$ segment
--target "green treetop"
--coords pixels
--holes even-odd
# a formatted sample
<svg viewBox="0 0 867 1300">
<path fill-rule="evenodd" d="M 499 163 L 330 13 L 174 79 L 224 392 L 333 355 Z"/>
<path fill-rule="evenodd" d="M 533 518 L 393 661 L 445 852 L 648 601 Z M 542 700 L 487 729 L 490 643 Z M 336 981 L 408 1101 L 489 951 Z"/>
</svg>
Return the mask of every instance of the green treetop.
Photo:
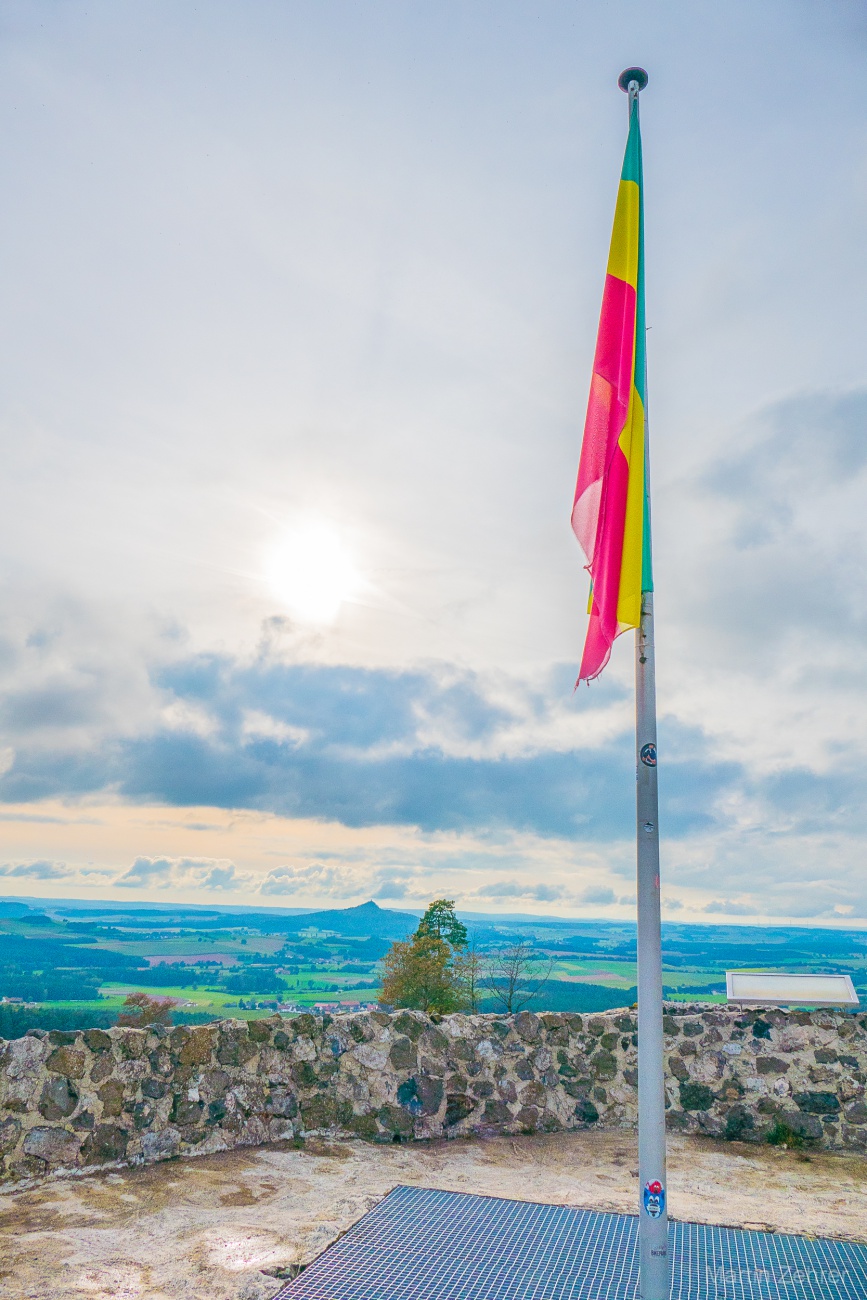
<svg viewBox="0 0 867 1300">
<path fill-rule="evenodd" d="M 466 927 L 456 917 L 454 900 L 444 899 L 436 899 L 429 905 L 420 922 L 416 933 L 417 937 L 430 937 L 445 941 L 454 949 L 461 949 L 467 946 L 468 939 Z"/>
</svg>

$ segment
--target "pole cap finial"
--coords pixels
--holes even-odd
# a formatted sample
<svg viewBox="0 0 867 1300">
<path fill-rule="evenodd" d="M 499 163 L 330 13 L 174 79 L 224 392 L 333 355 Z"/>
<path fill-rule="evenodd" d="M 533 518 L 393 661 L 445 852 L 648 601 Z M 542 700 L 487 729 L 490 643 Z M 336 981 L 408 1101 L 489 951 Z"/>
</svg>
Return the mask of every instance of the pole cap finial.
<svg viewBox="0 0 867 1300">
<path fill-rule="evenodd" d="M 628 92 L 629 86 L 631 82 L 636 82 L 639 91 L 643 90 L 648 84 L 648 73 L 642 67 L 631 67 L 624 70 L 620 75 L 618 79 L 618 85 L 624 92 Z"/>
</svg>

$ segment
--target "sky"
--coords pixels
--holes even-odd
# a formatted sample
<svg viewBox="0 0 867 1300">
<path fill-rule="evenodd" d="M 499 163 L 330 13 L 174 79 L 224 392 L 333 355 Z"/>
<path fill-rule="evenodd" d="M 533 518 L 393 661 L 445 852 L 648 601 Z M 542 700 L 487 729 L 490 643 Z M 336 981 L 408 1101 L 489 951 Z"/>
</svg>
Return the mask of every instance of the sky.
<svg viewBox="0 0 867 1300">
<path fill-rule="evenodd" d="M 646 174 L 647 296 L 664 914 L 672 920 L 867 924 L 865 577 L 867 570 L 867 109 L 867 16 L 855 2 L 644 0 L 640 3 L 345 0 L 0 3 L 0 862 L 0 894 L 313 907 L 374 900 L 398 908 L 446 894 L 468 910 L 624 918 L 635 914 L 632 647 L 624 635 L 600 681 L 573 691 L 586 623 L 587 578 L 569 520 L 626 119 L 618 72 L 637 62 L 651 75 L 641 101 Z"/>
</svg>

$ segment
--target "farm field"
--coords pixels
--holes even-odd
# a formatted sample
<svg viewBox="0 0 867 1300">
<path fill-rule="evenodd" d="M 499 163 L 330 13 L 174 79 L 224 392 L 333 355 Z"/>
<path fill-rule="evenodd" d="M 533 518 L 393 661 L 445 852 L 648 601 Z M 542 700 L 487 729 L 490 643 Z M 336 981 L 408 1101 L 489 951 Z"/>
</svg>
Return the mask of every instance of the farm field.
<svg viewBox="0 0 867 1300">
<path fill-rule="evenodd" d="M 0 1036 L 9 1037 L 30 1027 L 64 1028 L 113 1023 L 128 993 L 139 991 L 177 1001 L 175 1019 L 196 1021 L 228 1016 L 247 1018 L 271 1013 L 275 1007 L 304 1009 L 316 1003 L 377 1000 L 379 963 L 393 940 L 406 938 L 417 926 L 417 915 L 380 908 L 375 904 L 317 913 L 291 913 L 277 908 L 257 910 L 68 903 L 7 900 L 0 903 Z M 663 927 L 664 995 L 671 1000 L 724 1001 L 726 968 L 846 971 L 867 1001 L 867 937 L 859 932 L 814 929 L 667 925 Z M 637 982 L 634 927 L 622 922 L 465 915 L 471 937 L 482 957 L 518 937 L 529 943 L 542 968 L 550 964 L 550 978 L 532 1004 L 536 1009 L 592 1011 L 635 1002 Z M 498 1009 L 494 997 L 482 1001 L 482 1010 Z"/>
</svg>

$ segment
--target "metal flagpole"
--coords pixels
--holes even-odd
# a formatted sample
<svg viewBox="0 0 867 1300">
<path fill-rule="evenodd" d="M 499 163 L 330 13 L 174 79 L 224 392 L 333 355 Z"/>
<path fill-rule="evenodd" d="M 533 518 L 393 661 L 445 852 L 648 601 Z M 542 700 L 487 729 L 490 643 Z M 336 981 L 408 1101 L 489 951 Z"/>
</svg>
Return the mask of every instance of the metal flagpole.
<svg viewBox="0 0 867 1300">
<path fill-rule="evenodd" d="M 668 1238 L 663 1030 L 656 705 L 653 609 L 653 592 L 642 594 L 641 624 L 636 633 L 637 913 L 638 1002 L 639 1228 L 640 1290 L 641 1300 L 670 1300 L 670 1268 Z M 620 75 L 619 84 L 628 94 L 630 114 L 649 78 L 642 68 L 630 68 Z M 645 377 L 645 482 L 649 512 L 649 436 Z"/>
</svg>

